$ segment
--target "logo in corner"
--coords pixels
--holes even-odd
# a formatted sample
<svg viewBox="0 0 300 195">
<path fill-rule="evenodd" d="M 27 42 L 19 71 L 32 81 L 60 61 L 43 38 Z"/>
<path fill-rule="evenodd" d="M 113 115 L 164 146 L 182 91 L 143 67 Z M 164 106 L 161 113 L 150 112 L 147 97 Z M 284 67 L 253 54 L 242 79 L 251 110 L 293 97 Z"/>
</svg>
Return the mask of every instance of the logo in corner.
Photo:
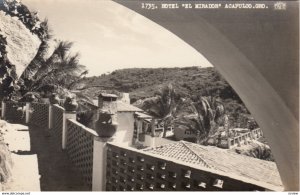
<svg viewBox="0 0 300 195">
<path fill-rule="evenodd" d="M 274 9 L 277 10 L 286 10 L 286 2 L 279 1 L 274 4 Z"/>
</svg>

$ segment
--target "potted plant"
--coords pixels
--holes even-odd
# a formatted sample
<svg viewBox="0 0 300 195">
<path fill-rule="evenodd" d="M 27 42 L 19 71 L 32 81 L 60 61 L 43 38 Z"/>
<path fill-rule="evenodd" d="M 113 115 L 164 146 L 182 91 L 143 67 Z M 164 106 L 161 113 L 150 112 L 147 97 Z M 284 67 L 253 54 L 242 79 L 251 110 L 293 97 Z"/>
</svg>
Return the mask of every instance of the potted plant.
<svg viewBox="0 0 300 195">
<path fill-rule="evenodd" d="M 66 98 L 66 99 L 64 103 L 64 107 L 66 111 L 70 111 L 74 112 L 76 111 L 78 107 L 78 103 L 77 103 L 75 98 L 73 97 L 69 97 L 71 96 L 67 97 Z"/>
<path fill-rule="evenodd" d="M 99 117 L 97 121 L 96 122 L 95 126 L 96 128 L 96 132 L 98 133 L 99 137 L 108 138 L 112 137 L 115 133 L 117 129 L 117 123 L 115 122 L 113 122 L 112 117 L 113 114 L 112 114 L 107 111 L 103 111 L 99 113 Z"/>
<path fill-rule="evenodd" d="M 40 95 L 38 93 L 34 92 L 28 92 L 22 97 L 21 102 L 38 102 L 40 98 Z"/>
<path fill-rule="evenodd" d="M 53 104 L 59 104 L 60 98 L 59 99 L 58 94 L 54 93 L 52 93 L 49 98 L 50 103 Z"/>
</svg>

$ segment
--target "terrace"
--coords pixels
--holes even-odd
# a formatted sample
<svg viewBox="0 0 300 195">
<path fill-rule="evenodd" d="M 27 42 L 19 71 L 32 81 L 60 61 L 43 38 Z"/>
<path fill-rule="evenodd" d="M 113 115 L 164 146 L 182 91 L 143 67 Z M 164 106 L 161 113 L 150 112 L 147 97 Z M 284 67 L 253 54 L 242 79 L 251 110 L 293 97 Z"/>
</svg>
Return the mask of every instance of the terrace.
<svg viewBox="0 0 300 195">
<path fill-rule="evenodd" d="M 2 102 L 2 116 L 5 120 L 29 125 L 31 152 L 37 154 L 40 179 L 40 190 L 45 191 L 55 190 L 68 191 L 74 190 L 97 191 L 183 191 L 187 190 L 198 191 L 263 191 L 267 190 L 276 191 L 283 190 L 280 178 L 275 163 L 232 154 L 225 154 L 227 165 L 223 163 L 223 167 L 230 167 L 226 172 L 217 163 L 223 159 L 210 160 L 209 156 L 221 156 L 215 149 L 202 146 L 198 148 L 186 142 L 174 142 L 160 147 L 143 150 L 134 149 L 131 143 L 133 137 L 134 125 L 127 126 L 125 133 L 117 133 L 111 138 L 101 138 L 96 131 L 85 126 L 76 121 L 76 112 L 70 112 L 56 104 L 32 103 Z M 186 160 L 178 159 L 167 155 L 163 155 L 159 152 L 161 148 L 171 147 L 173 152 L 182 153 L 182 147 L 177 150 L 172 147 L 181 143 L 187 145 L 191 154 L 185 153 Z M 247 174 L 243 173 L 243 168 L 254 162 L 259 166 L 247 167 Z M 262 167 L 268 169 L 258 178 L 253 176 L 260 175 Z M 134 123 L 134 119 L 128 118 L 127 122 Z M 190 163 L 194 159 L 202 163 Z M 118 127 L 120 131 L 124 131 L 123 127 Z M 24 112 L 16 112 L 22 108 Z M 118 115 L 120 121 L 122 115 Z"/>
</svg>

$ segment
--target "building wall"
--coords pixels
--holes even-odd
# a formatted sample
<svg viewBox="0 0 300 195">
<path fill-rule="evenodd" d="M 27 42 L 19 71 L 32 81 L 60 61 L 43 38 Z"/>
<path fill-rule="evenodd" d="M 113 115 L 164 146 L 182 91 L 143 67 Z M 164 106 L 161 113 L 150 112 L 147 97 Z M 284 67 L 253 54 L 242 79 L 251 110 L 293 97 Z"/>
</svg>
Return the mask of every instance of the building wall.
<svg viewBox="0 0 300 195">
<path fill-rule="evenodd" d="M 114 137 L 114 141 L 124 143 L 128 143 L 128 145 L 131 145 L 133 136 L 134 124 L 134 119 L 133 112 L 118 112 L 117 114 L 117 118 L 118 124 L 117 131 Z"/>
<path fill-rule="evenodd" d="M 121 101 L 125 103 L 130 104 L 130 98 L 129 93 L 122 93 L 121 97 Z"/>
</svg>

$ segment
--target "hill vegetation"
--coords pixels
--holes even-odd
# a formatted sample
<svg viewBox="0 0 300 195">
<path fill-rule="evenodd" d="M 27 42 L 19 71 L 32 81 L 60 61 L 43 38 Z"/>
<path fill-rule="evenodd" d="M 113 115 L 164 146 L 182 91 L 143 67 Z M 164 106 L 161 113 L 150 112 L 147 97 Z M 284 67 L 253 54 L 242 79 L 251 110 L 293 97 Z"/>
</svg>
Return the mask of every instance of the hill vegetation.
<svg viewBox="0 0 300 195">
<path fill-rule="evenodd" d="M 250 116 L 249 112 L 239 97 L 229 84 L 225 80 L 213 67 L 206 68 L 196 67 L 187 67 L 183 68 L 137 68 L 116 70 L 110 74 L 104 74 L 100 76 L 88 77 L 84 78 L 77 84 L 76 88 L 82 91 L 85 95 L 95 98 L 103 90 L 125 92 L 130 93 L 131 103 L 150 97 L 153 97 L 155 93 L 158 89 L 171 83 L 178 93 L 183 97 L 188 97 L 195 98 L 203 96 L 211 96 L 215 97 L 219 96 L 222 100 L 225 106 L 226 112 L 230 115 L 230 119 L 235 127 L 245 127 L 246 123 Z"/>
</svg>

